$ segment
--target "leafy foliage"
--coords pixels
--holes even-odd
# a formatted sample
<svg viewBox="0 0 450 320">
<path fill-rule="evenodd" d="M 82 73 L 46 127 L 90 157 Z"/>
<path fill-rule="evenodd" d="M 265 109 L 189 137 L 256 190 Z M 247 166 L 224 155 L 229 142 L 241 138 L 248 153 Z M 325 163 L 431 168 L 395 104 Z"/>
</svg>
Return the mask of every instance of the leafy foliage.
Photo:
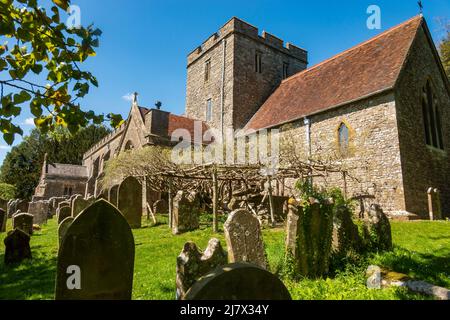
<svg viewBox="0 0 450 320">
<path fill-rule="evenodd" d="M 14 199 L 17 191 L 14 185 L 4 183 L 0 183 L 0 199 L 7 200 Z"/>
<path fill-rule="evenodd" d="M 30 110 L 34 117 L 36 126 L 44 133 L 55 130 L 58 126 L 67 127 L 70 132 L 74 133 L 91 122 L 98 125 L 105 120 L 105 115 L 97 115 L 92 111 L 83 111 L 77 101 L 87 95 L 92 85 L 98 87 L 98 81 L 90 72 L 84 71 L 78 65 L 85 62 L 87 58 L 96 54 L 95 50 L 99 45 L 99 37 L 102 33 L 100 29 L 95 28 L 91 25 L 87 27 L 66 25 L 60 15 L 70 8 L 70 0 L 54 0 L 49 12 L 35 0 L 0 0 L 0 58 L 1 92 L 0 127 L 5 141 L 10 145 L 14 142 L 15 134 L 23 134 L 22 129 L 13 123 L 14 118 L 19 116 L 25 103 L 29 105 Z M 106 118 L 110 119 L 113 126 L 119 125 L 122 121 L 121 117 L 110 113 Z"/>
<path fill-rule="evenodd" d="M 441 42 L 440 47 L 440 51 L 441 57 L 444 67 L 445 70 L 450 81 L 450 29 L 447 33 L 447 37 Z"/>
<path fill-rule="evenodd" d="M 93 145 L 100 140 L 110 132 L 106 127 L 92 125 L 79 131 L 74 135 L 70 134 L 67 129 L 59 128 L 54 132 L 45 134 L 36 129 L 19 144 L 8 153 L 2 165 L 0 180 L 3 182 L 15 185 L 17 192 L 16 196 L 20 198 L 29 199 L 32 195 L 39 181 L 45 154 L 48 154 L 48 162 L 74 164 L 81 164 L 83 154 Z"/>
</svg>

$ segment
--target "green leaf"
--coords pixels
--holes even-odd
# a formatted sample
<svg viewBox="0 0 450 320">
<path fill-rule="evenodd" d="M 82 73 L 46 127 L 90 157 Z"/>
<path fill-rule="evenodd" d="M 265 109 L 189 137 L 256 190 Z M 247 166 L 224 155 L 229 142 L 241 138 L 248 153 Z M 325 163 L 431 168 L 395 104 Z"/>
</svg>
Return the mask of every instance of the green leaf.
<svg viewBox="0 0 450 320">
<path fill-rule="evenodd" d="M 31 99 L 31 95 L 27 92 L 25 91 L 21 91 L 19 94 L 15 94 L 14 97 L 14 104 L 20 104 L 30 100 Z"/>
<path fill-rule="evenodd" d="M 69 8 L 69 5 L 70 1 L 68 0 L 52 0 L 52 2 L 56 4 L 59 7 L 65 11 Z"/>
</svg>

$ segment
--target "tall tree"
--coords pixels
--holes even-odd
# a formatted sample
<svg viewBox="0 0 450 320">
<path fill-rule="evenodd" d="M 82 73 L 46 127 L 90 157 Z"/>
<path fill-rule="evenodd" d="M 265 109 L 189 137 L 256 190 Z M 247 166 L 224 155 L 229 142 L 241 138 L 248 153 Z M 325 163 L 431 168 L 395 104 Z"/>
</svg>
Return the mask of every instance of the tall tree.
<svg viewBox="0 0 450 320">
<path fill-rule="evenodd" d="M 450 28 L 447 32 L 447 37 L 441 42 L 440 47 L 440 52 L 442 61 L 446 72 L 449 79 L 450 81 Z"/>
<path fill-rule="evenodd" d="M 49 2 L 38 0 L 0 0 L 0 84 L 1 88 L 0 129 L 6 142 L 12 144 L 16 134 L 23 134 L 22 129 L 12 121 L 20 115 L 25 104 L 29 104 L 30 111 L 34 116 L 36 125 L 43 133 L 54 130 L 59 126 L 66 126 L 72 134 L 92 122 L 96 124 L 103 122 L 106 118 L 110 119 L 113 126 L 117 126 L 122 120 L 118 115 L 111 114 L 107 116 L 96 114 L 92 111 L 83 111 L 78 101 L 88 93 L 91 86 L 98 86 L 97 80 L 90 72 L 82 70 L 80 66 L 88 57 L 95 55 L 95 49 L 99 44 L 98 38 L 102 32 L 93 26 L 83 27 L 77 23 L 78 8 L 70 5 L 70 0 L 52 0 L 53 5 L 47 11 L 44 5 Z M 72 15 L 65 22 L 61 17 L 66 10 Z"/>
<path fill-rule="evenodd" d="M 55 132 L 44 134 L 37 129 L 33 130 L 30 135 L 25 137 L 23 141 L 11 150 L 7 155 L 0 170 L 1 172 L 0 181 L 6 183 L 16 186 L 16 196 L 20 198 L 30 199 L 39 181 L 43 160 L 46 153 L 48 156 L 48 161 L 54 163 L 81 164 L 83 155 L 86 151 L 110 132 L 106 127 L 92 125 L 78 131 L 74 136 L 66 129 L 59 129 Z"/>
</svg>

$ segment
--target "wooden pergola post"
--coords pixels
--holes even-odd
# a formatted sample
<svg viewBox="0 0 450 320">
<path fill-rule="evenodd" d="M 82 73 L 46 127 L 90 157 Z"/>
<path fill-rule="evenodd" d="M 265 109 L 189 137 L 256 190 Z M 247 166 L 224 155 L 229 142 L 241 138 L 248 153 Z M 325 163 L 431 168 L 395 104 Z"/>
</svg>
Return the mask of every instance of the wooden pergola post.
<svg viewBox="0 0 450 320">
<path fill-rule="evenodd" d="M 218 186 L 217 171 L 216 167 L 214 167 L 212 175 L 213 185 L 213 232 L 216 233 L 218 232 Z"/>
<path fill-rule="evenodd" d="M 169 214 L 168 212 L 169 218 L 169 228 L 172 229 L 173 225 L 173 200 L 172 181 L 169 177 L 168 186 L 168 200 Z"/>
</svg>

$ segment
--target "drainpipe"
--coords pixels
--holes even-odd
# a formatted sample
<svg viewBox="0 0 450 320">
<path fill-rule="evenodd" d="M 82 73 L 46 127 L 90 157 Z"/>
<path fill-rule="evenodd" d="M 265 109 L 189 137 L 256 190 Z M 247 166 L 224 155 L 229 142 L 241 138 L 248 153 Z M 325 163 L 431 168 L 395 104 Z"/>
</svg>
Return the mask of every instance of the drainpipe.
<svg viewBox="0 0 450 320">
<path fill-rule="evenodd" d="M 223 47 L 223 57 L 222 72 L 222 76 L 221 95 L 221 134 L 222 144 L 224 140 L 224 102 L 225 96 L 224 98 L 225 84 L 225 80 L 226 54 L 226 39 L 222 39 Z"/>
<path fill-rule="evenodd" d="M 312 155 L 311 136 L 311 121 L 309 118 L 305 117 L 304 121 L 306 132 L 306 139 L 308 155 L 308 162 Z"/>
</svg>

